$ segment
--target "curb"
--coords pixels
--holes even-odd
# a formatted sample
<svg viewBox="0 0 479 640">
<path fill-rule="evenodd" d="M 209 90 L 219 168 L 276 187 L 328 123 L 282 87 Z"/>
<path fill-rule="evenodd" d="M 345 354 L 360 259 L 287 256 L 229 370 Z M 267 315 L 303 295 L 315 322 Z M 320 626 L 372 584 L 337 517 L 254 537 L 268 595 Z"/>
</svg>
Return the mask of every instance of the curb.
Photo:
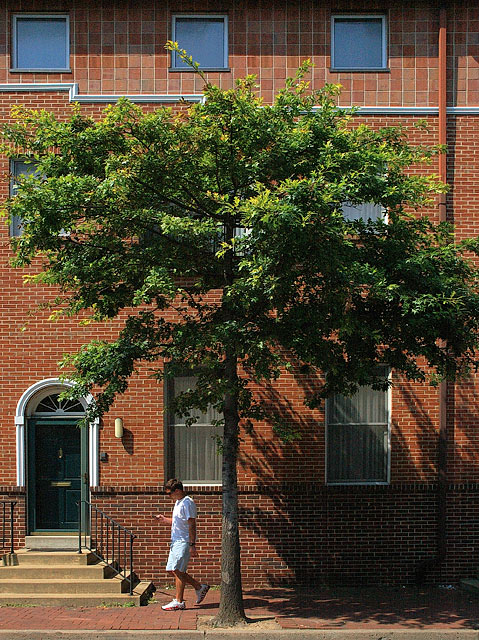
<svg viewBox="0 0 479 640">
<path fill-rule="evenodd" d="M 434 628 L 421 630 L 401 629 L 367 630 L 361 629 L 335 630 L 294 629 L 290 630 L 247 631 L 234 629 L 228 630 L 189 631 L 183 630 L 170 631 L 166 630 L 146 631 L 138 630 L 124 631 L 120 630 L 110 631 L 76 630 L 72 631 L 62 630 L 0 630 L 0 639 L 11 640 L 150 640 L 287 640 L 358 640 L 479 640 L 479 630 Z"/>
</svg>

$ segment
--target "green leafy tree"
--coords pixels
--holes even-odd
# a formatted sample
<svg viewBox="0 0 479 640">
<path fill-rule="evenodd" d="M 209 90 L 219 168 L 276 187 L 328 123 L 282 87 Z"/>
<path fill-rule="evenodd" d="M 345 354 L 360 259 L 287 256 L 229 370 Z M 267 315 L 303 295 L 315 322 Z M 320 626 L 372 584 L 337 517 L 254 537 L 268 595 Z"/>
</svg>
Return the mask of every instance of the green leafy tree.
<svg viewBox="0 0 479 640">
<path fill-rule="evenodd" d="M 16 196 L 5 204 L 9 215 L 23 218 L 23 235 L 14 239 L 16 267 L 41 264 L 31 281 L 60 288 L 57 313 L 87 317 L 98 322 L 127 312 L 127 320 L 115 341 L 93 341 L 65 359 L 69 379 L 76 380 L 76 395 L 97 394 L 88 418 L 104 414 L 140 364 L 147 363 L 158 380 L 188 370 L 198 373 L 198 386 L 176 399 L 176 411 L 188 415 L 189 408 L 213 405 L 223 413 L 223 510 L 221 606 L 216 623 L 223 626 L 243 621 L 238 527 L 237 470 L 240 420 L 270 419 L 280 437 L 295 437 L 274 413 L 258 403 L 251 391 L 252 382 L 275 380 L 290 368 L 321 376 L 322 383 L 306 400 L 314 408 L 331 393 L 352 393 L 362 384 L 384 389 L 387 383 L 380 365 L 397 370 L 412 380 L 454 378 L 475 368 L 479 314 L 476 267 L 465 254 L 479 249 L 476 240 L 456 244 L 449 226 L 432 224 L 420 209 L 430 205 L 433 194 L 445 189 L 433 174 L 407 171 L 413 165 L 427 164 L 438 150 L 411 145 L 401 127 L 373 130 L 352 120 L 353 113 L 336 108 L 337 86 L 311 92 L 304 78 L 310 66 L 306 62 L 270 105 L 261 103 L 253 76 L 238 82 L 228 91 L 205 83 L 203 103 L 183 106 L 179 113 L 163 107 L 148 114 L 124 99 L 107 109 L 96 122 L 75 106 L 66 121 L 46 112 L 17 108 L 3 135 L 3 152 L 15 158 L 21 153 L 37 165 L 37 173 L 22 180 Z M 347 221 L 342 214 L 343 203 L 382 205 L 388 221 Z"/>
</svg>

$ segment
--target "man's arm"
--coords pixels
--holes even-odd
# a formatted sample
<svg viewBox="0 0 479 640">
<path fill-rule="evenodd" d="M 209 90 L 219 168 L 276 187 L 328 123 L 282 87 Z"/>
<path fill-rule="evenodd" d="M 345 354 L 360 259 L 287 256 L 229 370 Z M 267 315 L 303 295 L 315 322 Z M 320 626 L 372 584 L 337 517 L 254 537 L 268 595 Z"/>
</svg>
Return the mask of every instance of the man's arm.
<svg viewBox="0 0 479 640">
<path fill-rule="evenodd" d="M 196 518 L 188 518 L 189 533 L 190 555 L 192 557 L 197 557 L 196 542 Z"/>
</svg>

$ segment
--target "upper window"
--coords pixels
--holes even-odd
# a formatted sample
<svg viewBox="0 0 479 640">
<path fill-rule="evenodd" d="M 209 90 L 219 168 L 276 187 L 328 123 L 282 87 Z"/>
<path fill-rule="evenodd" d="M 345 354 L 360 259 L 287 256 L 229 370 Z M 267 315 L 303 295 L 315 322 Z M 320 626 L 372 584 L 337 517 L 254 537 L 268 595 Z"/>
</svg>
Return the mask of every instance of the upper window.
<svg viewBox="0 0 479 640">
<path fill-rule="evenodd" d="M 351 70 L 366 71 L 383 70 L 387 68 L 386 35 L 386 19 L 384 15 L 337 15 L 332 17 L 331 48 L 331 67 L 336 70 Z"/>
<path fill-rule="evenodd" d="M 350 397 L 337 395 L 327 401 L 326 406 L 327 462 L 327 482 L 331 484 L 385 484 L 389 482 L 390 399 L 389 391 L 374 390 L 370 387 L 360 387 L 358 392 Z"/>
<path fill-rule="evenodd" d="M 227 16 L 221 15 L 179 15 L 173 16 L 172 31 L 172 40 L 177 42 L 180 48 L 185 50 L 200 66 L 202 70 L 216 70 L 228 68 L 228 21 Z M 171 69 L 188 70 L 189 68 L 180 58 L 177 53 L 172 52 Z"/>
<path fill-rule="evenodd" d="M 34 15 L 18 14 L 13 16 L 12 35 L 12 69 L 22 71 L 69 71 L 69 17 L 65 15 L 50 15 L 38 14 Z"/>
<path fill-rule="evenodd" d="M 357 204 L 352 204 L 348 202 L 342 203 L 342 211 L 345 220 L 352 221 L 359 220 L 370 221 L 385 220 L 385 212 L 381 205 L 369 202 Z"/>
<path fill-rule="evenodd" d="M 223 428 L 212 423 L 222 417 L 212 406 L 204 413 L 196 409 L 192 409 L 189 415 L 197 418 L 197 422 L 189 426 L 185 425 L 186 417 L 176 415 L 169 410 L 167 420 L 167 452 L 169 472 L 169 476 L 180 478 L 186 483 L 221 483 L 222 473 L 222 456 L 218 449 L 218 440 L 223 434 Z M 196 376 L 179 376 L 167 380 L 166 390 L 167 394 L 167 403 L 180 394 L 195 388 L 197 380 Z"/>
</svg>

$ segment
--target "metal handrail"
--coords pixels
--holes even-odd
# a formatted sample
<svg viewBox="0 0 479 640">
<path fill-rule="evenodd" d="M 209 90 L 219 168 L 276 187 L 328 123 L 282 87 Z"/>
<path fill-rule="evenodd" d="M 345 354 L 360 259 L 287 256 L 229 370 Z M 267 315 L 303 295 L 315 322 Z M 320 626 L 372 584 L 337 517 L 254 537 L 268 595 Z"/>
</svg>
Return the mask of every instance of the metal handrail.
<svg viewBox="0 0 479 640">
<path fill-rule="evenodd" d="M 121 576 L 129 582 L 129 594 L 133 596 L 134 578 L 133 564 L 134 560 L 133 551 L 133 541 L 137 536 L 88 501 L 83 500 L 76 503 L 78 507 L 78 520 L 79 524 L 78 535 L 78 553 L 82 554 L 82 547 L 88 549 L 97 558 L 107 564 L 116 574 Z M 90 526 L 90 544 L 87 544 L 87 520 L 85 516 L 84 542 L 82 546 L 82 505 L 85 505 L 88 511 Z"/>
<path fill-rule="evenodd" d="M 4 549 L 6 548 L 7 534 L 7 512 L 8 510 L 7 505 L 10 505 L 10 553 L 13 554 L 14 552 L 14 508 L 17 503 L 16 501 L 0 501 L 1 509 L 1 529 L 2 533 L 1 540 L 1 546 L 0 548 Z"/>
</svg>

